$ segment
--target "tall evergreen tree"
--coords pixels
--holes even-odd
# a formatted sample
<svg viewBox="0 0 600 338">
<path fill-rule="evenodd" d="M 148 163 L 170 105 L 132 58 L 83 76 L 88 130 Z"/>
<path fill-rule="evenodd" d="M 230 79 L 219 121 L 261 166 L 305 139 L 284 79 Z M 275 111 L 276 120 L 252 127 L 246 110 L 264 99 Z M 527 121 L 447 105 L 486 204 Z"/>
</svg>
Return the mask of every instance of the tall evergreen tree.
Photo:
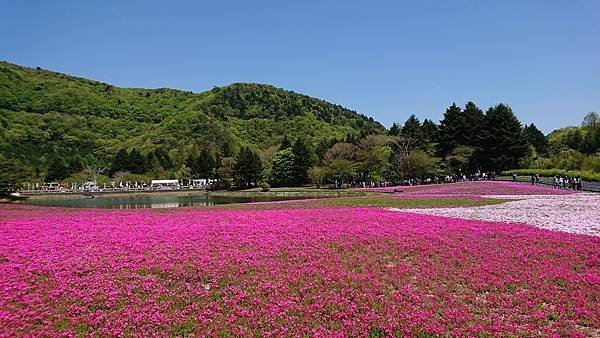
<svg viewBox="0 0 600 338">
<path fill-rule="evenodd" d="M 126 169 L 132 173 L 139 174 L 145 173 L 146 169 L 146 162 L 144 157 L 138 150 L 134 148 L 129 155 L 128 168 Z"/>
<path fill-rule="evenodd" d="M 532 123 L 528 126 L 525 126 L 523 130 L 526 138 L 529 144 L 535 148 L 538 154 L 545 154 L 547 151 L 548 141 L 545 135 Z"/>
<path fill-rule="evenodd" d="M 53 181 L 60 180 L 64 179 L 69 176 L 67 164 L 65 160 L 62 156 L 56 156 L 52 158 L 49 164 L 47 173 L 46 177 L 46 181 Z"/>
<path fill-rule="evenodd" d="M 394 122 L 390 128 L 387 135 L 396 136 L 400 135 L 401 131 L 401 128 L 399 124 Z"/>
<path fill-rule="evenodd" d="M 118 152 L 113 160 L 109 173 L 111 177 L 117 172 L 122 171 L 126 171 L 130 167 L 129 160 L 129 155 L 126 149 L 122 148 L 118 151 Z"/>
<path fill-rule="evenodd" d="M 401 133 L 404 137 L 408 137 L 418 141 L 421 141 L 423 138 L 423 136 L 421 128 L 421 124 L 418 118 L 413 114 L 407 119 L 402 128 Z"/>
<path fill-rule="evenodd" d="M 157 157 L 156 156 L 154 151 L 151 151 L 147 153 L 145 160 L 145 166 L 147 171 L 155 178 L 161 178 L 164 173 L 164 169 L 161 165 Z"/>
<path fill-rule="evenodd" d="M 438 133 L 439 129 L 437 125 L 432 121 L 426 118 L 421 125 L 421 133 L 423 138 L 424 148 L 428 153 L 433 153 L 437 144 Z"/>
<path fill-rule="evenodd" d="M 212 155 L 206 148 L 202 150 L 198 159 L 198 177 L 203 178 L 214 178 L 216 174 L 216 161 L 213 155 Z"/>
<path fill-rule="evenodd" d="M 476 146 L 480 140 L 476 137 L 481 133 L 484 126 L 484 122 L 485 116 L 482 110 L 473 102 L 469 101 L 466 105 L 462 113 L 462 123 L 464 127 L 464 133 L 461 134 L 462 138 L 459 139 L 459 143 L 463 145 L 472 146 Z"/>
<path fill-rule="evenodd" d="M 236 157 L 236 161 L 233 167 L 233 177 L 238 187 L 242 188 L 249 187 L 253 185 L 257 185 L 259 178 L 260 180 L 262 169 L 262 163 L 258 155 L 247 147 L 243 147 Z"/>
<path fill-rule="evenodd" d="M 520 122 L 518 120 L 512 111 L 511 108 L 503 104 L 498 104 L 487 111 L 485 118 L 485 127 L 482 139 L 482 152 L 484 169 L 498 171 L 517 168 L 521 159 L 527 155 L 529 147 Z"/>
<path fill-rule="evenodd" d="M 464 110 L 454 104 L 447 109 L 443 119 L 440 123 L 438 135 L 438 155 L 446 158 L 454 152 L 459 146 L 467 146 L 474 149 L 475 153 L 469 166 L 471 168 L 477 168 L 481 166 L 481 162 L 479 154 L 482 141 L 485 118 L 483 111 L 470 101 L 465 106 Z"/>
<path fill-rule="evenodd" d="M 293 185 L 302 185 L 308 183 L 308 169 L 316 163 L 316 155 L 312 147 L 307 140 L 299 138 L 293 145 L 291 149 L 294 156 L 292 176 L 292 181 Z"/>
<path fill-rule="evenodd" d="M 158 160 L 161 165 L 165 170 L 169 170 L 173 169 L 173 162 L 169 154 L 165 148 L 161 146 L 160 145 L 154 152 Z"/>
<path fill-rule="evenodd" d="M 450 154 L 455 147 L 461 143 L 457 143 L 462 137 L 463 130 L 462 121 L 462 109 L 454 103 L 448 108 L 447 108 L 443 118 L 440 122 L 439 131 L 438 148 L 438 152 L 440 156 L 445 158 L 449 154 Z"/>
<path fill-rule="evenodd" d="M 186 162 L 186 166 L 190 169 L 190 173 L 193 178 L 211 178 L 215 177 L 216 169 L 216 162 L 214 158 L 211 154 L 207 149 L 203 149 L 202 151 L 197 154 L 197 156 L 190 157 Z"/>
<path fill-rule="evenodd" d="M 485 126 L 485 115 L 481 109 L 470 100 L 466 105 L 462 113 L 461 126 L 462 124 L 462 132 L 458 134 L 457 145 L 452 151 L 453 154 L 460 149 L 465 149 L 460 146 L 465 146 L 474 150 L 467 166 L 469 171 L 473 171 L 477 169 L 481 169 L 483 158 L 486 158 L 481 152 L 481 148 L 483 133 Z"/>
</svg>

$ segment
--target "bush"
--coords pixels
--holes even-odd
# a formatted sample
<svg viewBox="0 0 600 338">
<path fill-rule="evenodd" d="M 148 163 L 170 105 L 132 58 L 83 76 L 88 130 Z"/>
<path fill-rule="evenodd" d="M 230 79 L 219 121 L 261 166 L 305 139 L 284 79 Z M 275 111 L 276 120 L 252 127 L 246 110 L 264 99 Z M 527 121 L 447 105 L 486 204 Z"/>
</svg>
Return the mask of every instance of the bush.
<svg viewBox="0 0 600 338">
<path fill-rule="evenodd" d="M 208 190 L 227 190 L 231 188 L 231 181 L 229 180 L 224 179 L 220 179 L 215 182 L 211 184 L 208 188 Z"/>
<path fill-rule="evenodd" d="M 269 191 L 270 187 L 270 186 L 267 182 L 263 181 L 261 181 L 259 187 L 260 185 L 261 191 L 261 192 L 265 192 Z"/>
<path fill-rule="evenodd" d="M 588 171 L 598 173 L 600 173 L 600 155 L 595 155 L 597 156 L 589 156 L 584 159 L 582 166 L 582 170 L 584 171 Z"/>
<path fill-rule="evenodd" d="M 500 174 L 503 175 L 511 176 L 513 173 L 520 176 L 529 176 L 537 174 L 541 176 L 550 177 L 557 176 L 580 177 L 585 181 L 600 181 L 600 173 L 596 173 L 588 171 L 571 170 L 553 169 L 518 169 L 516 170 L 505 171 Z"/>
</svg>

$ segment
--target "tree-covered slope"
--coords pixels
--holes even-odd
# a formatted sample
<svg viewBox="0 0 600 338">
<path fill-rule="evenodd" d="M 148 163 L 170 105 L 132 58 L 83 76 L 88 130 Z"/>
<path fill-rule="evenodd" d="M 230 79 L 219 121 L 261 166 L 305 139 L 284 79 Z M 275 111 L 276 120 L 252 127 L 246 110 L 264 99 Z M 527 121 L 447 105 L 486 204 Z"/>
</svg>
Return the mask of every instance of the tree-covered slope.
<svg viewBox="0 0 600 338">
<path fill-rule="evenodd" d="M 322 139 L 339 138 L 367 131 L 384 131 L 383 127 L 372 119 L 340 106 L 289 91 L 262 84 L 235 84 L 201 93 L 196 93 L 170 89 L 144 89 L 120 88 L 108 84 L 40 69 L 33 69 L 0 61 L 0 154 L 19 160 L 30 168 L 43 167 L 55 153 L 64 156 L 92 153 L 106 161 L 110 160 L 120 148 L 134 148 L 145 152 L 161 147 L 171 150 L 189 147 L 193 144 L 210 149 L 214 152 L 234 150 L 246 145 L 258 150 L 265 149 L 278 144 L 284 135 L 292 138 L 309 137 L 315 143 Z"/>
</svg>

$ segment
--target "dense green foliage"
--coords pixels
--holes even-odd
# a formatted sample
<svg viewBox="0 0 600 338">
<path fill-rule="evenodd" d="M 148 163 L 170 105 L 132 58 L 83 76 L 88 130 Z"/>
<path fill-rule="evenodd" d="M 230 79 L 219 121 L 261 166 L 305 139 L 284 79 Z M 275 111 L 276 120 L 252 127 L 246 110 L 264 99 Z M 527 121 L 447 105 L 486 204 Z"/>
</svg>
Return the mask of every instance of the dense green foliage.
<svg viewBox="0 0 600 338">
<path fill-rule="evenodd" d="M 539 171 L 555 169 L 580 171 L 583 177 L 595 178 L 600 171 L 600 119 L 596 113 L 588 114 L 581 126 L 558 130 L 546 136 L 532 123 L 523 127 L 509 106 L 500 104 L 491 107 L 485 112 L 470 101 L 463 107 L 453 104 L 447 108 L 440 124 L 412 115 L 402 124 L 395 122 L 387 133 L 379 123 L 355 112 L 321 100 L 262 84 L 235 84 L 201 93 L 195 93 L 169 89 L 129 89 L 43 70 L 27 68 L 0 62 L 0 159 L 3 169 L 0 176 L 0 188 L 5 190 L 15 183 L 26 181 L 61 181 L 66 182 L 99 181 L 147 181 L 153 178 L 219 178 L 218 188 L 226 188 L 233 184 L 238 188 L 270 184 L 277 186 L 298 186 L 311 182 L 318 185 L 327 182 L 341 186 L 351 182 L 379 182 L 488 171 L 502 171 L 521 167 Z"/>
<path fill-rule="evenodd" d="M 236 156 L 234 165 L 233 166 L 233 177 L 237 187 L 244 188 L 255 186 L 257 186 L 262 174 L 262 163 L 260 157 L 254 152 L 247 147 L 243 147 Z"/>
<path fill-rule="evenodd" d="M 555 172 L 559 175 L 564 175 L 568 172 L 570 176 L 575 175 L 598 180 L 600 173 L 600 118 L 597 113 L 592 112 L 587 114 L 580 127 L 571 127 L 555 130 L 543 139 L 538 133 L 536 137 L 541 147 L 532 142 L 536 150 L 521 162 L 521 167 L 540 172 Z"/>
<path fill-rule="evenodd" d="M 383 132 L 384 128 L 372 119 L 337 105 L 296 93 L 261 84 L 235 84 L 201 93 L 195 93 L 169 89 L 128 89 L 39 69 L 33 69 L 0 62 L 0 154 L 12 159 L 31 172 L 30 179 L 45 179 L 51 164 L 60 156 L 66 159 L 77 156 L 85 157 L 90 154 L 107 163 L 112 163 L 119 150 L 123 148 L 129 152 L 135 149 L 146 158 L 146 166 L 152 161 L 155 150 L 162 149 L 174 160 L 173 164 L 165 163 L 165 156 L 155 154 L 166 176 L 175 176 L 194 146 L 207 151 L 213 159 L 232 156 L 245 145 L 257 151 L 278 145 L 283 134 L 295 139 L 302 136 L 314 144 L 333 138 L 340 138 L 366 131 Z M 151 168 L 125 164 L 120 168 L 112 168 L 111 175 L 120 170 L 147 171 Z M 67 176 L 79 171 L 67 165 Z M 206 172 L 206 168 L 195 167 L 196 172 Z M 137 152 L 135 162 L 141 162 Z"/>
<path fill-rule="evenodd" d="M 529 176 L 534 175 L 538 175 L 548 177 L 560 176 L 565 177 L 578 177 L 586 181 L 600 181 L 600 173 L 594 172 L 574 170 L 550 169 L 516 169 L 502 172 L 503 175 L 510 176 L 514 173 L 515 174 L 521 176 L 528 176 L 526 180 L 529 180 Z"/>
</svg>

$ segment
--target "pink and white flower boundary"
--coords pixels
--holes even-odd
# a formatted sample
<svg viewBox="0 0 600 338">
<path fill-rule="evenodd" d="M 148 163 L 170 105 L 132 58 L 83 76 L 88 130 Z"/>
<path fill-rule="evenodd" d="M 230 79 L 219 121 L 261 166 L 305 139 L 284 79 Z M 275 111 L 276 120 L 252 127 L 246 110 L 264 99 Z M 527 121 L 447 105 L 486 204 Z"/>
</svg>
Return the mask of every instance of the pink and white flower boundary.
<svg viewBox="0 0 600 338">
<path fill-rule="evenodd" d="M 494 221 L 509 223 L 515 223 L 531 225 L 540 228 L 571 233 L 600 236 L 600 194 L 578 193 L 567 195 L 488 195 L 483 197 L 506 199 L 515 199 L 517 200 L 501 204 L 473 207 L 445 208 L 415 209 L 391 209 L 400 211 L 467 219 Z"/>
</svg>

